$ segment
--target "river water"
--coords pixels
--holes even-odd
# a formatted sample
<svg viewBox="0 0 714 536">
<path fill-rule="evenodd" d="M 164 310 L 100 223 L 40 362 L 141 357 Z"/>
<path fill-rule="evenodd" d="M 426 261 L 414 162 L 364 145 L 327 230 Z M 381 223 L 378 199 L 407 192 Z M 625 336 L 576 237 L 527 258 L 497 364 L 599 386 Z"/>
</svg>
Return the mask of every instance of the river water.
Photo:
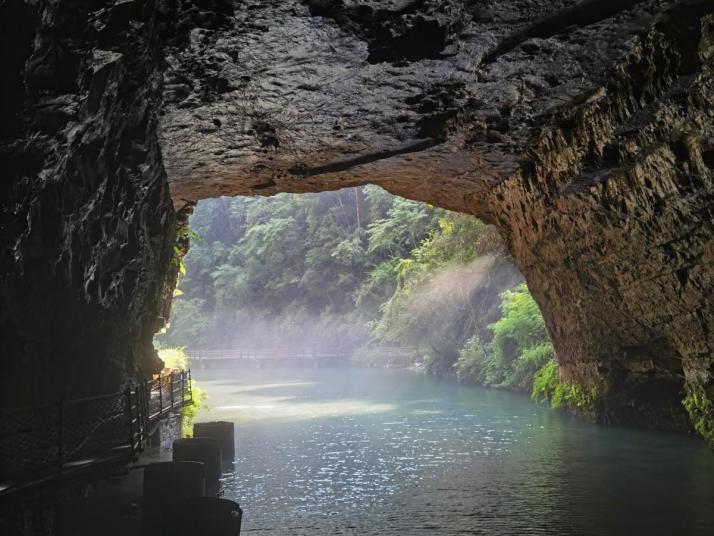
<svg viewBox="0 0 714 536">
<path fill-rule="evenodd" d="M 236 464 L 223 478 L 224 496 L 238 501 L 244 509 L 243 533 L 267 535 L 467 535 L 714 535 L 714 453 L 697 439 L 686 436 L 594 426 L 533 403 L 528 397 L 501 391 L 460 385 L 399 370 L 329 369 L 233 370 L 201 370 L 193 375 L 209 397 L 196 420 L 230 420 L 236 422 Z"/>
</svg>

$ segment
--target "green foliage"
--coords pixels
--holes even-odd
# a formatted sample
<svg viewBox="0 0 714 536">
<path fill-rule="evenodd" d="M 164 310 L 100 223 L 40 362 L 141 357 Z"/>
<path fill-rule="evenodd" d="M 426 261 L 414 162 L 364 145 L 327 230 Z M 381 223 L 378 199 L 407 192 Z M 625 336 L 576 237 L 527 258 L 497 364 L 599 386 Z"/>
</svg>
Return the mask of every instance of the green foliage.
<svg viewBox="0 0 714 536">
<path fill-rule="evenodd" d="M 193 434 L 193 425 L 198 409 L 203 408 L 207 408 L 207 403 L 208 395 L 200 386 L 196 380 L 192 379 L 192 388 L 193 404 L 182 407 L 182 432 L 185 437 L 191 437 Z"/>
<path fill-rule="evenodd" d="M 476 334 L 467 340 L 463 347 L 459 351 L 459 356 L 454 366 L 456 372 L 459 379 L 485 384 L 500 383 L 496 377 L 499 372 L 494 369 L 494 364 L 492 350 L 489 345 L 483 343 L 479 335 Z"/>
<path fill-rule="evenodd" d="M 206 406 L 207 395 L 194 378 L 192 384 L 193 404 L 185 407 L 181 409 L 183 435 L 192 436 L 193 423 L 198 409 Z M 159 348 L 158 353 L 164 364 L 164 368 L 171 369 L 187 370 L 189 359 L 184 347 L 170 347 L 166 348 Z"/>
<path fill-rule="evenodd" d="M 687 384 L 685 389 L 686 395 L 682 402 L 690 417 L 691 422 L 695 429 L 708 443 L 714 449 L 714 404 L 703 388 L 698 386 Z"/>
<path fill-rule="evenodd" d="M 502 293 L 500 308 L 502 317 L 489 326 L 494 336 L 490 344 L 483 344 L 479 336 L 475 335 L 469 339 L 459 352 L 459 358 L 454 366 L 459 378 L 485 385 L 502 387 L 522 391 L 531 390 L 537 374 L 546 366 L 552 357 L 553 349 L 545 331 L 544 323 L 538 307 L 529 293 L 525 284 L 520 284 Z"/>
<path fill-rule="evenodd" d="M 490 326 L 494 336 L 491 345 L 483 344 L 478 336 L 471 337 L 461 349 L 455 368 L 459 378 L 487 385 L 525 391 L 530 390 L 533 400 L 548 399 L 553 409 L 568 408 L 584 413 L 592 413 L 598 394 L 596 389 L 588 389 L 578 385 L 561 383 L 557 364 L 553 357 L 553 347 L 548 339 L 540 312 L 524 283 L 502 293 L 501 307 L 502 317 Z"/>
<path fill-rule="evenodd" d="M 381 258 L 389 258 L 411 250 L 417 247 L 424 236 L 424 229 L 433 226 L 435 215 L 444 211 L 438 211 L 423 204 L 400 198 L 394 198 L 391 206 L 387 211 L 386 217 L 379 219 L 368 225 L 367 232 L 369 242 L 366 252 Z"/>
<path fill-rule="evenodd" d="M 358 310 L 369 314 L 374 311 L 378 311 L 386 298 L 393 295 L 396 289 L 397 283 L 396 277 L 397 271 L 400 261 L 397 257 L 382 262 L 372 269 L 355 293 L 355 304 Z"/>
<path fill-rule="evenodd" d="M 502 318 L 490 326 L 494 334 L 493 344 L 495 357 L 503 367 L 509 367 L 526 350 L 539 345 L 548 340 L 542 316 L 536 303 L 531 296 L 525 283 L 503 293 L 501 306 Z"/>
<path fill-rule="evenodd" d="M 589 414 L 593 409 L 598 396 L 596 388 L 588 389 L 576 384 L 559 384 L 556 388 L 551 397 L 551 405 L 552 409 L 568 408 L 581 411 Z"/>
<path fill-rule="evenodd" d="M 189 359 L 183 347 L 174 347 L 172 348 L 159 348 L 158 353 L 160 358 L 164 363 L 165 368 L 169 369 L 188 370 L 188 361 Z"/>
<path fill-rule="evenodd" d="M 510 372 L 504 382 L 504 386 L 523 391 L 530 391 L 533 385 L 535 375 L 551 360 L 553 353 L 553 348 L 551 343 L 546 340 L 530 347 L 522 351 L 519 356 L 513 363 Z"/>
<path fill-rule="evenodd" d="M 391 263 L 396 277 L 396 286 L 391 297 L 382 305 L 380 318 L 374 323 L 373 333 L 376 338 L 390 343 L 413 348 L 421 357 L 427 369 L 435 373 L 451 373 L 463 346 L 479 327 L 489 323 L 483 319 L 490 313 L 489 294 L 494 295 L 493 290 L 484 282 L 503 265 L 496 265 L 495 258 L 502 256 L 502 245 L 499 239 L 492 250 L 477 251 L 476 247 L 485 235 L 493 235 L 493 229 L 475 218 L 463 214 L 441 213 L 437 221 L 438 226 L 405 256 Z"/>
<path fill-rule="evenodd" d="M 587 413 L 592 411 L 598 395 L 597 388 L 588 389 L 575 384 L 565 384 L 560 381 L 557 363 L 552 359 L 535 374 L 531 396 L 535 400 L 550 400 L 551 408 L 556 409 L 567 408 Z"/>
<path fill-rule="evenodd" d="M 209 330 L 210 318 L 206 313 L 206 304 L 205 300 L 198 298 L 186 299 L 182 296 L 181 299 L 173 299 L 171 322 L 167 327 L 167 332 L 172 334 L 178 334 L 179 336 L 170 338 L 165 336 L 160 336 L 159 339 L 168 344 L 173 344 L 182 343 L 186 345 L 191 341 L 201 340 L 206 335 Z"/>
<path fill-rule="evenodd" d="M 532 399 L 536 401 L 550 399 L 558 386 L 560 386 L 558 366 L 554 360 L 551 360 L 542 367 L 534 376 L 533 385 L 531 395 Z"/>
</svg>

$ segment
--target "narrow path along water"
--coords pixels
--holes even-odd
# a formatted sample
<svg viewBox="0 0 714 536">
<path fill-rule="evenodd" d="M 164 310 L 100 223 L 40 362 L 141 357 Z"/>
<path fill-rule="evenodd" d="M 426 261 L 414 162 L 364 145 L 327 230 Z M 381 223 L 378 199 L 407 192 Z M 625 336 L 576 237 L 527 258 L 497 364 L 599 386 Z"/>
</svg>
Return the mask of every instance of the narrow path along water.
<svg viewBox="0 0 714 536">
<path fill-rule="evenodd" d="M 198 410 L 197 420 L 233 420 L 236 424 L 236 460 L 234 471 L 224 474 L 224 496 L 237 500 L 245 510 L 243 532 L 271 535 L 465 535 L 714 535 L 714 453 L 694 437 L 595 426 L 533 403 L 525 396 L 442 381 L 404 371 L 337 369 L 201 370 L 194 375 L 208 395 L 207 407 Z"/>
</svg>

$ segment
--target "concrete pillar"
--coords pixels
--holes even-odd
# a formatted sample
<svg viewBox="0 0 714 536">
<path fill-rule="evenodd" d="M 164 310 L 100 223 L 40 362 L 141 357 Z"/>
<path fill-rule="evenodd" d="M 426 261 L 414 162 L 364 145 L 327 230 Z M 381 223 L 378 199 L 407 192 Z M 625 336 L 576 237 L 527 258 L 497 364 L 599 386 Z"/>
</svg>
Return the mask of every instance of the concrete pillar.
<svg viewBox="0 0 714 536">
<path fill-rule="evenodd" d="M 162 524 L 168 510 L 176 504 L 190 498 L 205 496 L 205 473 L 203 463 L 192 461 L 150 463 L 144 470 L 142 507 L 143 505 L 143 523 L 144 533 L 149 534 Z"/>
<path fill-rule="evenodd" d="M 212 496 L 218 494 L 218 484 L 221 474 L 221 451 L 218 443 L 215 439 L 202 437 L 189 438 L 179 439 L 173 442 L 173 461 L 189 461 L 200 462 L 204 464 L 206 483 L 206 494 Z"/>
<path fill-rule="evenodd" d="M 194 438 L 203 437 L 215 439 L 218 443 L 221 449 L 221 455 L 223 463 L 231 462 L 235 459 L 234 432 L 234 423 L 225 421 L 216 421 L 212 422 L 194 423 Z"/>
</svg>

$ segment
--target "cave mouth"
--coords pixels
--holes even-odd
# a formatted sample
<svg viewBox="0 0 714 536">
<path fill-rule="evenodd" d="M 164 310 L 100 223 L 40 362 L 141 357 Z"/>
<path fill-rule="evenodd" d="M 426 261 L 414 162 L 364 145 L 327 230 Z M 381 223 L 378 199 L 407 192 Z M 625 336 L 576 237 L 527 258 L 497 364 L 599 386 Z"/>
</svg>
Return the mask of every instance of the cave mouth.
<svg viewBox="0 0 714 536">
<path fill-rule="evenodd" d="M 349 363 L 381 367 L 420 367 L 437 376 L 457 376 L 461 381 L 531 393 L 603 424 L 648 427 L 689 432 L 693 429 L 683 403 L 687 395 L 685 375 L 678 353 L 663 339 L 640 345 L 620 346 L 615 356 L 597 367 L 599 376 L 606 379 L 614 394 L 600 400 L 566 376 L 558 378 L 555 356 L 538 304 L 533 300 L 498 231 L 475 218 L 395 196 L 376 186 L 370 185 L 314 194 L 280 194 L 270 197 L 224 197 L 203 200 L 189 207 L 191 216 L 180 221 L 184 255 L 189 240 L 193 244 L 182 261 L 170 320 L 154 341 L 160 352 L 181 347 L 199 364 L 218 357 L 240 362 L 263 357 L 266 365 L 290 366 L 290 355 L 314 364 Z M 553 384 L 538 392 L 535 379 L 544 378 L 549 372 Z M 538 325 L 539 336 L 524 335 Z M 508 331 L 497 329 L 512 324 Z"/>
<path fill-rule="evenodd" d="M 521 341 L 517 329 L 499 334 L 498 351 L 505 376 L 522 352 L 539 346 L 542 354 L 523 377 L 509 379 L 514 387 L 530 392 L 534 374 L 553 354 L 540 312 L 531 298 L 496 229 L 475 218 L 395 196 L 378 187 L 369 185 L 316 194 L 281 194 L 271 197 L 225 197 L 202 200 L 195 206 L 178 235 L 192 244 L 181 260 L 170 321 L 155 338 L 157 348 L 184 347 L 190 355 L 249 352 L 356 356 L 375 365 L 410 367 L 418 363 L 436 375 L 455 375 L 458 357 L 472 347 L 490 348 L 495 335 L 489 325 L 499 320 L 504 306 L 502 293 L 510 291 L 524 298 L 522 331 L 529 321 L 535 332 Z M 470 370 L 468 380 L 478 382 L 478 370 Z M 490 354 L 482 359 L 496 359 Z"/>
</svg>

